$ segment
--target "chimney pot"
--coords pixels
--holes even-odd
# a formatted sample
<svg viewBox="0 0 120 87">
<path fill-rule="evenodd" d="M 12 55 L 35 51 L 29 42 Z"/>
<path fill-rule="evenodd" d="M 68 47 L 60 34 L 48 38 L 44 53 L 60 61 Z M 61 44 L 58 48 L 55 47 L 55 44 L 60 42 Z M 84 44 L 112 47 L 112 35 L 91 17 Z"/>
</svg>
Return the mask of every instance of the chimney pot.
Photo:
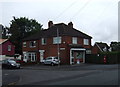
<svg viewBox="0 0 120 87">
<path fill-rule="evenodd" d="M 69 22 L 68 25 L 70 28 L 73 28 L 73 23 L 71 22 Z"/>
<path fill-rule="evenodd" d="M 48 24 L 48 28 L 52 27 L 53 25 L 53 21 L 49 21 Z"/>
</svg>

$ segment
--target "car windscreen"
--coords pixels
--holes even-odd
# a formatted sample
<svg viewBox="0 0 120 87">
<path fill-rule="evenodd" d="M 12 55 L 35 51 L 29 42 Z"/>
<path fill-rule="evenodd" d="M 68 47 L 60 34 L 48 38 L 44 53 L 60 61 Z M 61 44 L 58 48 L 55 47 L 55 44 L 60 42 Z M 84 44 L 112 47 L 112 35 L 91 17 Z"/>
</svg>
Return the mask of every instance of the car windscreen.
<svg viewBox="0 0 120 87">
<path fill-rule="evenodd" d="M 55 59 L 58 59 L 58 57 L 55 57 Z"/>
<path fill-rule="evenodd" d="M 8 63 L 8 61 L 6 60 L 2 60 L 3 65 L 4 64 Z"/>
<path fill-rule="evenodd" d="M 12 60 L 8 60 L 9 63 L 15 64 L 16 62 Z"/>
</svg>

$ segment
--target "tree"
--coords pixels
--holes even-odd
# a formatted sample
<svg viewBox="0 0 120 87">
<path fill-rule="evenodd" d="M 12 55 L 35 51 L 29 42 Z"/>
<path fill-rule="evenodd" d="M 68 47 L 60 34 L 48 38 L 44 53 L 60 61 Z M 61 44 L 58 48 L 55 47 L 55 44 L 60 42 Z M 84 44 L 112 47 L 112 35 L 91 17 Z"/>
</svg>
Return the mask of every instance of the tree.
<svg viewBox="0 0 120 87">
<path fill-rule="evenodd" d="M 120 42 L 111 42 L 110 46 L 113 52 L 114 51 L 120 51 Z"/>
<path fill-rule="evenodd" d="M 0 31 L 1 35 L 0 38 L 5 39 L 6 39 L 9 37 L 7 36 L 8 34 L 7 30 L 8 32 L 8 27 L 4 27 L 4 26 L 0 24 Z"/>
<path fill-rule="evenodd" d="M 22 42 L 23 38 L 30 36 L 30 35 L 35 33 L 41 30 L 42 29 L 42 25 L 38 23 L 35 19 L 29 19 L 25 17 L 21 17 L 19 18 L 13 17 L 13 20 L 11 21 L 10 28 L 8 30 L 9 34 L 11 34 L 10 38 L 11 42 L 13 42 L 14 43 L 16 48 L 15 52 L 21 54 L 22 54 Z"/>
</svg>

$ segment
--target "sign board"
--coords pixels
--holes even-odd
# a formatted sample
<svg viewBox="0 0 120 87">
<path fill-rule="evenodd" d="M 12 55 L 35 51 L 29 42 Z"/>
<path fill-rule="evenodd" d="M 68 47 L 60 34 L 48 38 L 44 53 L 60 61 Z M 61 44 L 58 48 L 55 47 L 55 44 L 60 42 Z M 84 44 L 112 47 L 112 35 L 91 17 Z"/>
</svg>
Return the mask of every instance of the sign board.
<svg viewBox="0 0 120 87">
<path fill-rule="evenodd" d="M 60 48 L 60 50 L 65 50 L 65 48 Z"/>
</svg>

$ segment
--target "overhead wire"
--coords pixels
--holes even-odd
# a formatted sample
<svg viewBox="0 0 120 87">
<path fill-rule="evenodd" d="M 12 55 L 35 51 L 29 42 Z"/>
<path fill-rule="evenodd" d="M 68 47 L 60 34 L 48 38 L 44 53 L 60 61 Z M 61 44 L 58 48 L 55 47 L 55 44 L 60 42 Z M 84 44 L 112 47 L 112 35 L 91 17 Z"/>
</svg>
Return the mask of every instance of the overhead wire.
<svg viewBox="0 0 120 87">
<path fill-rule="evenodd" d="M 88 5 L 92 0 L 87 0 L 87 1 L 77 12 L 73 15 L 71 19 L 72 19 L 76 16 Z"/>
<path fill-rule="evenodd" d="M 116 6 L 117 4 L 118 3 L 114 4 L 109 7 L 108 6 L 104 8 L 104 10 L 97 16 L 95 20 L 93 20 L 94 22 L 98 20 L 100 17 L 104 17 L 105 16 L 105 12 L 110 11 L 112 7 Z M 93 29 L 95 27 L 94 25 Z M 92 24 L 91 23 L 91 25 L 92 25 Z"/>
<path fill-rule="evenodd" d="M 73 2 L 65 9 L 57 16 L 54 18 L 56 19 L 60 18 L 66 11 L 67 13 L 67 10 L 71 8 L 75 3 L 77 3 L 78 0 Z"/>
</svg>

